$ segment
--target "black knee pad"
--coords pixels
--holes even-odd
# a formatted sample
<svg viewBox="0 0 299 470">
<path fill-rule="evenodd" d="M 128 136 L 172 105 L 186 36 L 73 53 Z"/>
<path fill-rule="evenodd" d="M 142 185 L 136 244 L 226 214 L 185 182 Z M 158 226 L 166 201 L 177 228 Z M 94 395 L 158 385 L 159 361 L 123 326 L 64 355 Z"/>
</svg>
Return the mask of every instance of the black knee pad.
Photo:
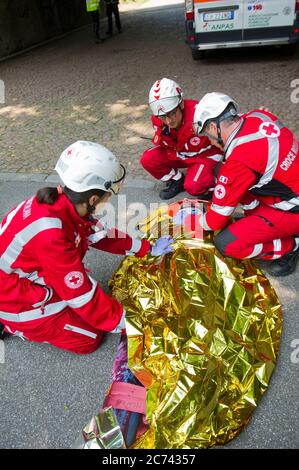
<svg viewBox="0 0 299 470">
<path fill-rule="evenodd" d="M 226 255 L 225 251 L 226 251 L 227 246 L 238 238 L 230 231 L 229 227 L 223 230 L 218 234 L 214 237 L 214 243 L 216 247 L 221 254 Z"/>
</svg>

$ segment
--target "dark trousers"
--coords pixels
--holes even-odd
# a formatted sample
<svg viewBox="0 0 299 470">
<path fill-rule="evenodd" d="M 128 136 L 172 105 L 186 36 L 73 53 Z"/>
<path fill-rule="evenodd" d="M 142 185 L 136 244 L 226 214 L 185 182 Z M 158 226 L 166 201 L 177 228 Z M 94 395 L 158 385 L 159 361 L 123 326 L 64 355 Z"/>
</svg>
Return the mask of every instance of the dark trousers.
<svg viewBox="0 0 299 470">
<path fill-rule="evenodd" d="M 92 16 L 93 24 L 93 30 L 95 35 L 97 39 L 100 39 L 100 17 L 99 10 L 97 10 L 91 12 Z"/>
<path fill-rule="evenodd" d="M 112 34 L 113 28 L 112 18 L 112 14 L 114 14 L 116 26 L 119 32 L 120 30 L 121 32 L 121 26 L 120 19 L 119 15 L 118 4 L 106 4 L 106 9 L 108 20 L 108 32 Z"/>
</svg>

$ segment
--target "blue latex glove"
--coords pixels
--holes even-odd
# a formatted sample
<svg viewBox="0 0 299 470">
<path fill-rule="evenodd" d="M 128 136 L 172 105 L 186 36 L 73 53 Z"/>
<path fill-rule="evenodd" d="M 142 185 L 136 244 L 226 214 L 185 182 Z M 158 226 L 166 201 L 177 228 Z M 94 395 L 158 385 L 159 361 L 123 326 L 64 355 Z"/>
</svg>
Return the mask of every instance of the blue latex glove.
<svg viewBox="0 0 299 470">
<path fill-rule="evenodd" d="M 159 256 L 164 255 L 170 252 L 174 251 L 174 249 L 171 245 L 174 241 L 174 239 L 169 236 L 163 236 L 156 240 L 156 244 L 151 247 L 151 254 L 154 256 Z"/>
<path fill-rule="evenodd" d="M 203 212 L 201 210 L 195 207 L 186 207 L 188 208 L 183 208 L 179 210 L 175 216 L 173 218 L 173 222 L 178 225 L 184 225 L 185 219 L 188 215 L 199 215 Z"/>
</svg>

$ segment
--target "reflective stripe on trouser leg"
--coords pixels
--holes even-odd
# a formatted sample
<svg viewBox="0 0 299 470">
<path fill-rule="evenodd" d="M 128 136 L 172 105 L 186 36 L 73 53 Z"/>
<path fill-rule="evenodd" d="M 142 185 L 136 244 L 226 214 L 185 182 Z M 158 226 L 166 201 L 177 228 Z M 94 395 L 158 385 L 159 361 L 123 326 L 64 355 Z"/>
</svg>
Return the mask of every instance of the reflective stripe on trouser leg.
<svg viewBox="0 0 299 470">
<path fill-rule="evenodd" d="M 276 259 L 293 250 L 294 246 L 294 238 L 290 237 L 269 241 L 262 243 L 251 243 L 248 239 L 248 231 L 246 235 L 243 231 L 241 226 L 238 234 L 238 225 L 241 225 L 244 219 L 229 226 L 214 237 L 214 242 L 216 247 L 223 255 L 238 259 L 258 258 L 271 260 Z"/>
<path fill-rule="evenodd" d="M 206 193 L 208 191 L 213 188 L 215 179 L 214 174 L 217 162 L 213 160 L 198 158 L 198 162 L 192 164 L 188 166 L 185 178 L 184 186 L 186 191 L 191 195 L 195 196 Z"/>
</svg>

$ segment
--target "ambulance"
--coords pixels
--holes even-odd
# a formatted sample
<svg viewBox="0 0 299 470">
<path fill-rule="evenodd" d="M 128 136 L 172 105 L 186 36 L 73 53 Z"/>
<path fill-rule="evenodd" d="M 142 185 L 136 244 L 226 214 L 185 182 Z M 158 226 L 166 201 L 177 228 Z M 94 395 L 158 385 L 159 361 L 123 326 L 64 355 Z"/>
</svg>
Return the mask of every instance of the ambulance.
<svg viewBox="0 0 299 470">
<path fill-rule="evenodd" d="M 214 49 L 259 46 L 266 45 L 270 46 L 285 45 L 289 50 L 294 49 L 299 40 L 299 0 L 185 0 L 185 13 L 187 42 L 191 48 L 193 60 L 203 59 L 205 51 Z"/>
</svg>

